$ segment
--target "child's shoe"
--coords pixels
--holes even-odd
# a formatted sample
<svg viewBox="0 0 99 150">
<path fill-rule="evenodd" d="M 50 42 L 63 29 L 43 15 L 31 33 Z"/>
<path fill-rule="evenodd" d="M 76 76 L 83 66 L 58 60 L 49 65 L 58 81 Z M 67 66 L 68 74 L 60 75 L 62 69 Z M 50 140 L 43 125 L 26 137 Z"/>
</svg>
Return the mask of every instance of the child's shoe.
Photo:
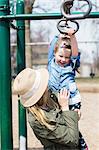
<svg viewBox="0 0 99 150">
<path fill-rule="evenodd" d="M 80 137 L 79 141 L 79 145 L 81 150 L 88 150 L 88 147 L 84 139 L 81 134 L 82 133 L 79 133 Z"/>
</svg>

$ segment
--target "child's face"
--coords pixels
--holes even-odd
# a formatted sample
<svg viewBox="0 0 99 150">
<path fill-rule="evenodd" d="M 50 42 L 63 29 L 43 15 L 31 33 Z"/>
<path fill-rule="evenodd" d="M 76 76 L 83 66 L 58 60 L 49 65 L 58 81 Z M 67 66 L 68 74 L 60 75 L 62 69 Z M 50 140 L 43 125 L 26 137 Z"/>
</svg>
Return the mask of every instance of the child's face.
<svg viewBox="0 0 99 150">
<path fill-rule="evenodd" d="M 64 65 L 69 63 L 70 61 L 71 53 L 72 52 L 68 50 L 70 49 L 63 48 L 59 48 L 59 49 L 55 54 L 55 59 L 57 64 L 63 67 L 64 67 Z"/>
</svg>

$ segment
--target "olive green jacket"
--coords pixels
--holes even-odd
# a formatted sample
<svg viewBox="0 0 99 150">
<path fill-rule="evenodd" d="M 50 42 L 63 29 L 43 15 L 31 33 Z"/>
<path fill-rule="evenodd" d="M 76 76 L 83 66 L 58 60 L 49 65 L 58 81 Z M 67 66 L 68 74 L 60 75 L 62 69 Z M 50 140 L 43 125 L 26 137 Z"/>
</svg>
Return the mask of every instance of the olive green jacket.
<svg viewBox="0 0 99 150">
<path fill-rule="evenodd" d="M 33 115 L 29 112 L 28 116 L 28 120 L 30 124 L 30 125 L 34 132 L 36 136 L 40 141 L 44 147 L 44 150 L 79 150 L 78 146 L 79 140 L 78 120 L 78 116 L 77 112 L 71 111 L 63 111 L 63 112 L 58 109 L 57 110 L 53 109 L 52 110 L 46 111 L 45 110 L 45 114 L 47 117 L 51 122 L 55 126 L 53 130 L 50 130 L 46 127 L 40 124 Z"/>
</svg>

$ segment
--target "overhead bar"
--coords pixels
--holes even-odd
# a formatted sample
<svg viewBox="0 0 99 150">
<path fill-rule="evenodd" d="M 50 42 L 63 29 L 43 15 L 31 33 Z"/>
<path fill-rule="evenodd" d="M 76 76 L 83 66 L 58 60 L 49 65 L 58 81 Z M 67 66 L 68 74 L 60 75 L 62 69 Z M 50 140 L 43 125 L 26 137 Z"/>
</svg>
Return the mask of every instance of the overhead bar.
<svg viewBox="0 0 99 150">
<path fill-rule="evenodd" d="M 32 14 L 20 14 L 12 15 L 0 16 L 0 20 L 6 20 L 4 19 L 13 20 L 44 20 L 53 19 L 51 20 L 56 19 L 60 19 L 64 16 L 60 13 L 34 13 Z M 85 18 L 99 18 L 99 12 L 92 12 Z M 76 15 L 77 14 L 84 14 L 81 12 L 75 12 L 71 13 Z M 79 18 L 75 20 L 81 20 Z"/>
</svg>

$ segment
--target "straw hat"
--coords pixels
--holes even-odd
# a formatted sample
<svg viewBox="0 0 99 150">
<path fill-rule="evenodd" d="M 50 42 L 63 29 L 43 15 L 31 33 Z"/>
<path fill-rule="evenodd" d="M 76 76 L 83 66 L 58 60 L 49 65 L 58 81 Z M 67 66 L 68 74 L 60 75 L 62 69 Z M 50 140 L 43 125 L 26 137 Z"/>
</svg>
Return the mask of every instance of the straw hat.
<svg viewBox="0 0 99 150">
<path fill-rule="evenodd" d="M 41 98 L 44 93 L 46 89 L 47 88 L 49 75 L 47 69 L 43 68 L 35 70 L 33 69 L 27 68 L 25 69 L 18 74 L 14 81 L 13 88 L 13 93 L 19 95 L 20 95 L 20 100 L 21 104 L 25 107 L 28 107 L 33 105 Z"/>
</svg>

